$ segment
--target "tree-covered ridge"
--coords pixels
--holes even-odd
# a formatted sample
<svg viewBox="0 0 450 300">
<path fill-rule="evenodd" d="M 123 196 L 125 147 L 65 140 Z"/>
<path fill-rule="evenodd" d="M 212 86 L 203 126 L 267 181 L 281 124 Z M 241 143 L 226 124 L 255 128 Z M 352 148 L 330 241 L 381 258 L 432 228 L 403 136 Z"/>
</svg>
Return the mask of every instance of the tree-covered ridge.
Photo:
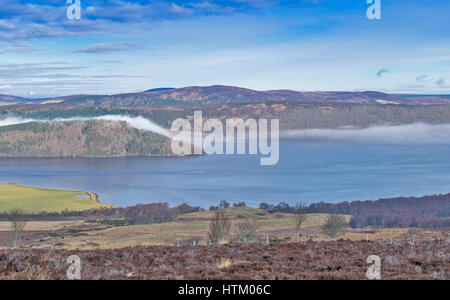
<svg viewBox="0 0 450 300">
<path fill-rule="evenodd" d="M 446 228 L 450 226 L 450 194 L 440 194 L 420 197 L 401 197 L 381 199 L 374 201 L 358 201 L 334 203 L 326 203 L 324 202 L 314 203 L 307 207 L 307 213 L 321 213 L 351 215 L 350 226 L 354 228 L 374 227 L 389 228 L 393 228 L 397 227 L 404 228 L 410 227 L 429 228 Z M 277 205 L 262 203 L 259 208 L 267 210 L 272 213 L 278 212 L 291 213 L 295 213 L 296 207 L 288 205 L 287 203 L 282 202 Z"/>
<path fill-rule="evenodd" d="M 362 128 L 377 125 L 395 125 L 410 124 L 419 122 L 433 124 L 450 124 L 450 105 L 381 105 L 337 103 L 304 103 L 285 101 L 277 102 L 210 104 L 153 107 L 64 107 L 53 105 L 31 105 L 0 107 L 0 119 L 9 115 L 20 116 L 26 118 L 30 118 L 50 120 L 55 118 L 94 117 L 104 115 L 118 115 L 141 116 L 147 118 L 164 127 L 169 128 L 174 120 L 178 118 L 186 118 L 193 115 L 194 111 L 202 111 L 204 118 L 216 118 L 223 120 L 230 118 L 255 119 L 264 118 L 268 119 L 275 118 L 280 119 L 281 129 L 302 129 L 325 128 L 336 128 L 346 126 L 352 126 Z"/>
<path fill-rule="evenodd" d="M 0 119 L 12 116 L 28 119 L 45 120 L 64 119 L 80 117 L 86 118 L 110 115 L 142 116 L 166 128 L 170 128 L 173 121 L 179 118 L 191 119 L 195 111 L 201 111 L 205 119 L 217 118 L 223 122 L 230 118 L 255 119 L 280 119 L 280 130 L 307 129 L 333 129 L 343 127 L 365 128 L 378 125 L 396 125 L 420 123 L 437 124 L 450 124 L 450 105 L 382 105 L 335 103 L 299 103 L 283 101 L 278 102 L 211 104 L 175 106 L 151 107 L 64 107 L 53 105 L 28 105 L 0 107 Z M 124 123 L 92 121 L 88 122 L 74 121 L 65 123 L 38 122 L 12 126 L 0 127 L 0 156 L 7 157 L 47 157 L 126 156 L 155 155 L 171 155 L 169 140 L 156 134 L 135 130 Z"/>
<path fill-rule="evenodd" d="M 0 157 L 105 157 L 128 156 L 148 156 L 171 155 L 169 139 L 153 133 L 135 129 L 122 122 L 90 121 L 86 122 L 74 121 L 62 123 L 38 122 L 0 127 Z"/>
</svg>

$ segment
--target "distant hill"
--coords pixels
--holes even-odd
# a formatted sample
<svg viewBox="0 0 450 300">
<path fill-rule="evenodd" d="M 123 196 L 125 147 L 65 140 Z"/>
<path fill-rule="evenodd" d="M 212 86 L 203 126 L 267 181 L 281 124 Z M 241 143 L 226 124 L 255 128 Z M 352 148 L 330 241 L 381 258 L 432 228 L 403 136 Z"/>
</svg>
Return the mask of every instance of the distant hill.
<svg viewBox="0 0 450 300">
<path fill-rule="evenodd" d="M 166 88 L 154 89 L 139 93 L 133 93 L 113 95 L 103 95 L 71 97 L 62 102 L 64 105 L 81 106 L 99 106 L 103 107 L 124 106 L 141 106 L 164 105 L 189 104 L 253 103 L 273 101 L 290 101 L 313 102 L 317 103 L 338 102 L 366 104 L 450 104 L 450 99 L 447 97 L 431 96 L 419 96 L 407 97 L 387 94 L 375 91 L 357 92 L 301 92 L 289 90 L 280 90 L 258 91 L 244 88 L 228 86 L 215 85 L 204 87 L 196 86 L 180 88 Z"/>
<path fill-rule="evenodd" d="M 92 96 L 87 94 L 73 95 L 65 96 L 54 98 L 27 98 L 16 96 L 1 94 L 0 95 L 0 105 L 26 104 L 35 104 L 60 103 L 68 99 L 74 98 L 85 97 Z"/>
<path fill-rule="evenodd" d="M 138 93 L 131 93 L 112 95 L 73 95 L 48 99 L 28 99 L 12 96 L 0 95 L 0 102 L 4 99 L 3 104 L 14 103 L 19 104 L 28 103 L 55 104 L 67 106 L 124 107 L 142 107 L 168 105 L 213 104 L 252 103 L 289 101 L 311 103 L 336 103 L 393 105 L 406 104 L 424 105 L 431 104 L 450 104 L 450 97 L 446 95 L 396 95 L 373 91 L 357 92 L 333 91 L 302 92 L 290 90 L 277 90 L 259 91 L 238 87 L 218 85 L 204 87 L 195 86 L 180 88 L 157 88 Z"/>
<path fill-rule="evenodd" d="M 31 100 L 26 98 L 22 98 L 22 97 L 8 95 L 0 94 L 0 106 L 1 104 L 1 103 L 6 104 L 10 104 L 23 103 L 30 102 Z"/>
</svg>

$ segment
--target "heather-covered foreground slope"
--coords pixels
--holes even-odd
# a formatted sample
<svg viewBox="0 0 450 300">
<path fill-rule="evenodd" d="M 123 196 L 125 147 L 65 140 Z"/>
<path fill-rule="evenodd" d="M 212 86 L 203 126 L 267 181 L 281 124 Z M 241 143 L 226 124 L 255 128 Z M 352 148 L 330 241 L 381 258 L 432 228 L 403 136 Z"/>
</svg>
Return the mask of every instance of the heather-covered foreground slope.
<svg viewBox="0 0 450 300">
<path fill-rule="evenodd" d="M 267 280 L 288 279 L 349 279 L 364 280 L 368 265 L 366 261 L 369 255 L 378 255 L 381 260 L 381 279 L 450 279 L 450 248 L 448 239 L 430 241 L 417 241 L 412 246 L 408 240 L 390 242 L 386 241 L 371 242 L 361 241 L 351 241 L 313 242 L 282 244 L 231 244 L 207 246 L 157 247 L 142 247 L 108 250 L 75 251 L 57 250 L 4 250 L 0 252 L 0 279 L 66 279 L 67 259 L 70 255 L 78 255 L 81 260 L 81 279 L 172 279 L 176 280 L 233 279 Z"/>
</svg>

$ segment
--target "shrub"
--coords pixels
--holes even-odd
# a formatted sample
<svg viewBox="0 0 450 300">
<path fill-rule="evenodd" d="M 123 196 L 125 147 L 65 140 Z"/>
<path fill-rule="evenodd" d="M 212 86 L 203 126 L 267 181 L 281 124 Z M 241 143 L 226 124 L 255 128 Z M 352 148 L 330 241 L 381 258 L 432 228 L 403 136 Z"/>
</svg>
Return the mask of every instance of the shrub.
<svg viewBox="0 0 450 300">
<path fill-rule="evenodd" d="M 218 207 L 220 209 L 225 209 L 230 207 L 230 203 L 226 201 L 221 201 Z"/>
<path fill-rule="evenodd" d="M 213 220 L 211 221 L 210 226 L 209 238 L 212 243 L 219 243 L 225 240 L 230 230 L 231 224 L 229 220 L 225 215 L 224 211 L 219 210 L 221 211 L 215 211 L 215 216 Z"/>
<path fill-rule="evenodd" d="M 13 247 L 16 248 L 18 247 L 19 240 L 22 238 L 23 232 L 27 222 L 24 216 L 24 213 L 19 209 L 13 209 L 9 214 L 10 224 L 11 234 L 11 238 L 13 243 Z"/>
<path fill-rule="evenodd" d="M 344 216 L 340 215 L 333 214 L 328 216 L 325 222 L 321 227 L 322 229 L 324 234 L 325 234 L 330 238 L 334 238 L 344 233 L 347 226 L 347 222 Z"/>
<path fill-rule="evenodd" d="M 306 213 L 307 207 L 302 204 L 297 204 L 296 209 L 294 216 L 295 222 L 295 226 L 296 238 L 297 242 L 299 242 L 300 236 L 300 232 L 302 224 L 306 221 L 307 217 Z"/>
</svg>

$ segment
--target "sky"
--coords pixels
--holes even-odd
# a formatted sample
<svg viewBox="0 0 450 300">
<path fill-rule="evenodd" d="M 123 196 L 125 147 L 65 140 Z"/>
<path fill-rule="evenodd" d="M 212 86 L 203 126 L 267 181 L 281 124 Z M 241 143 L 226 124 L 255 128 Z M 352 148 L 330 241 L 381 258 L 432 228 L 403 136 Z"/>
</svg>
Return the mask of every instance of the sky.
<svg viewBox="0 0 450 300">
<path fill-rule="evenodd" d="M 151 88 L 220 85 L 230 85 L 260 90 L 289 89 L 301 91 L 359 91 L 374 90 L 393 93 L 450 94 L 450 0 L 381 0 L 381 19 L 369 19 L 366 14 L 372 0 L 175 0 L 170 1 L 118 0 L 2 0 L 0 4 L 0 94 L 39 98 L 76 94 L 112 94 L 143 91 Z M 67 19 L 68 2 L 81 1 L 81 19 Z"/>
</svg>

